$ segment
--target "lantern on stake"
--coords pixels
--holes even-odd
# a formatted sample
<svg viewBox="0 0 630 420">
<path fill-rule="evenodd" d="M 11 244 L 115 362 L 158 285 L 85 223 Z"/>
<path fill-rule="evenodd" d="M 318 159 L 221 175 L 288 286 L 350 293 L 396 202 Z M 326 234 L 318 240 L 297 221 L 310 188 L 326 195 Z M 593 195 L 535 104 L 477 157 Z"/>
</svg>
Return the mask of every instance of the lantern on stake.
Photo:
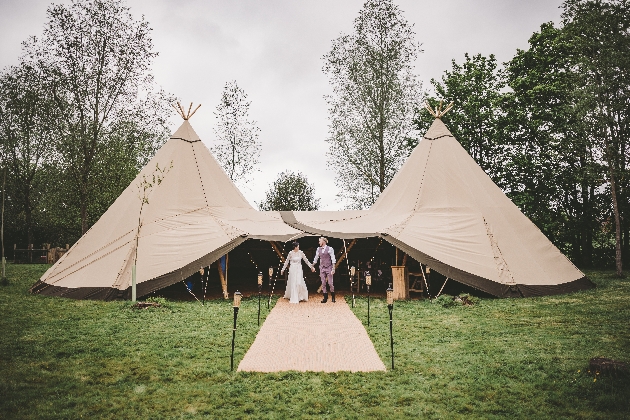
<svg viewBox="0 0 630 420">
<path fill-rule="evenodd" d="M 393 304 L 394 300 L 393 291 L 391 283 L 386 291 L 388 311 L 389 311 L 390 325 L 390 337 L 391 355 L 392 371 L 394 368 L 394 352 L 393 329 Z"/>
<path fill-rule="evenodd" d="M 259 272 L 257 277 L 258 291 L 259 296 L 258 303 L 258 326 L 260 326 L 260 319 L 261 301 L 261 297 L 263 278 L 263 273 Z"/>
<path fill-rule="evenodd" d="M 237 321 L 238 312 L 240 307 L 242 295 L 239 291 L 234 292 L 233 307 L 234 312 L 233 331 L 232 343 L 231 358 L 231 370 L 233 370 L 234 353 L 235 343 L 235 337 Z"/>
</svg>

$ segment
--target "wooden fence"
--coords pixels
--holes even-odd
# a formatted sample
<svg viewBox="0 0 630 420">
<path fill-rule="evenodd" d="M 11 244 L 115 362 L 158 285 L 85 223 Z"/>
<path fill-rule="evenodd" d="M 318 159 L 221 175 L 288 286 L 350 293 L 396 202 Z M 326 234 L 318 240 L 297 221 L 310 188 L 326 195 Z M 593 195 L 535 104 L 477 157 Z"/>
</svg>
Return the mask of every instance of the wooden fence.
<svg viewBox="0 0 630 420">
<path fill-rule="evenodd" d="M 42 249 L 35 249 L 32 243 L 28 245 L 27 249 L 18 249 L 16 244 L 14 244 L 14 258 L 13 262 L 17 264 L 22 263 L 27 263 L 54 264 L 63 255 L 69 250 L 69 244 L 66 244 L 65 248 L 57 247 L 53 247 L 49 244 L 44 244 Z"/>
</svg>

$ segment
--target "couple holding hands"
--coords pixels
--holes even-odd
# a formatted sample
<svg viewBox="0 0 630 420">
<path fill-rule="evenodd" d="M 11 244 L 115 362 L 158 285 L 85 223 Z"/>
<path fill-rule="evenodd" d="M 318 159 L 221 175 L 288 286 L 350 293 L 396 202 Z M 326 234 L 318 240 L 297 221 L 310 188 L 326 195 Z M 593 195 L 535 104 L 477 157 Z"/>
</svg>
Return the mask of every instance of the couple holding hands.
<svg viewBox="0 0 630 420">
<path fill-rule="evenodd" d="M 308 300 L 308 291 L 304 279 L 301 261 L 304 260 L 314 273 L 315 271 L 315 265 L 319 259 L 320 276 L 322 283 L 322 290 L 324 297 L 321 303 L 326 303 L 328 300 L 327 283 L 329 287 L 333 304 L 335 301 L 335 295 L 333 282 L 334 266 L 336 261 L 333 248 L 327 245 L 328 240 L 324 237 L 319 237 L 319 246 L 316 251 L 315 257 L 312 264 L 308 260 L 303 252 L 299 248 L 299 244 L 297 241 L 293 242 L 293 250 L 289 252 L 288 256 L 281 271 L 282 275 L 289 264 L 289 273 L 284 298 L 289 299 L 291 303 L 297 303 Z"/>
</svg>

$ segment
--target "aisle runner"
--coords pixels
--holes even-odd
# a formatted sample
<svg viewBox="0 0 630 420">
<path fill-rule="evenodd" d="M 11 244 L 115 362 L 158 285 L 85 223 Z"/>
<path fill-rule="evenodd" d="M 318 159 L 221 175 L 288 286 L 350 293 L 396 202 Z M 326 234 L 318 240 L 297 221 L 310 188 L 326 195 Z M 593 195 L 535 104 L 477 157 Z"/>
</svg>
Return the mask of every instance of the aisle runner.
<svg viewBox="0 0 630 420">
<path fill-rule="evenodd" d="M 321 295 L 311 295 L 308 302 L 291 304 L 285 299 L 280 299 L 266 319 L 255 340 L 238 367 L 238 371 L 274 372 L 291 370 L 302 371 L 322 371 L 326 372 L 345 371 L 384 371 L 385 367 L 378 355 L 363 325 L 350 309 L 342 296 L 338 296 L 336 303 L 320 304 Z"/>
</svg>

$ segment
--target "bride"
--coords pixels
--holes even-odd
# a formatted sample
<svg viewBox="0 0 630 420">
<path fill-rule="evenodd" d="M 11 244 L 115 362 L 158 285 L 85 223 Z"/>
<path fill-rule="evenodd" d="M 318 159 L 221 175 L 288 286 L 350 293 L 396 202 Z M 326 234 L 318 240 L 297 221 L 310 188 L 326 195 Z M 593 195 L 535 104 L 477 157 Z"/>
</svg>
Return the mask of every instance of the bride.
<svg viewBox="0 0 630 420">
<path fill-rule="evenodd" d="M 288 279 L 284 298 L 289 299 L 291 303 L 297 303 L 308 300 L 308 291 L 304 279 L 301 261 L 304 260 L 313 272 L 314 267 L 308 260 L 303 252 L 299 250 L 299 243 L 296 241 L 292 243 L 294 249 L 290 251 L 281 272 L 282 275 L 290 262 Z"/>
</svg>

